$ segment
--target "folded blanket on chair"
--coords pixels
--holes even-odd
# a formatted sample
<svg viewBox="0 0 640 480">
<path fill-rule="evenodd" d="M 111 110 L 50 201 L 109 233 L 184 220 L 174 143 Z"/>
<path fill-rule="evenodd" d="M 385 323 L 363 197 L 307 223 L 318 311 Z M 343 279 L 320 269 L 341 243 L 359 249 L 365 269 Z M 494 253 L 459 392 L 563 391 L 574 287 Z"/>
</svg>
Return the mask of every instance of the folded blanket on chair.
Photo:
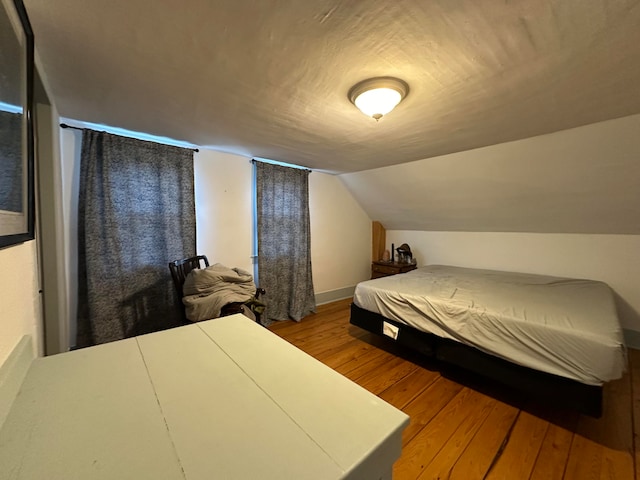
<svg viewBox="0 0 640 480">
<path fill-rule="evenodd" d="M 239 268 L 229 268 L 221 264 L 215 264 L 203 269 L 194 269 L 187 275 L 183 288 L 183 302 L 185 306 L 186 316 L 190 321 L 200 321 L 219 317 L 223 306 L 235 302 L 245 303 L 254 297 L 256 290 L 251 274 Z"/>
</svg>

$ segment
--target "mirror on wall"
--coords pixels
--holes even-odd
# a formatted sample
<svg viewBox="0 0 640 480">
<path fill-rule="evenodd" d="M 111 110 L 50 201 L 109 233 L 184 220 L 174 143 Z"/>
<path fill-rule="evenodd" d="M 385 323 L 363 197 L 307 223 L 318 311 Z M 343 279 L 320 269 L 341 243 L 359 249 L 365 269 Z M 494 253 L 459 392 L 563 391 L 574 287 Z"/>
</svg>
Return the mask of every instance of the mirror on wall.
<svg viewBox="0 0 640 480">
<path fill-rule="evenodd" d="M 0 248 L 29 240 L 34 238 L 34 147 L 32 105 L 33 101 L 33 35 L 22 0 L 0 0 L 2 7 L 0 11 Z"/>
</svg>

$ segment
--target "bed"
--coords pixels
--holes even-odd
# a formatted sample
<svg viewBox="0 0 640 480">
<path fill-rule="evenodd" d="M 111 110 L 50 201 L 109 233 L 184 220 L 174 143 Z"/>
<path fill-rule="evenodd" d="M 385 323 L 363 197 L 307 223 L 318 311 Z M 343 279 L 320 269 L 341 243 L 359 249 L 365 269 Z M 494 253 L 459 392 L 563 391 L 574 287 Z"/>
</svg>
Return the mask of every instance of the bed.
<svg viewBox="0 0 640 480">
<path fill-rule="evenodd" d="M 512 386 L 536 398 L 550 400 L 555 404 L 568 406 L 593 416 L 600 416 L 602 409 L 602 386 L 607 382 L 621 377 L 626 367 L 626 351 L 612 291 L 605 283 L 588 280 L 465 268 L 441 265 L 429 265 L 407 273 L 363 282 L 357 285 L 351 310 L 351 323 L 372 332 L 390 337 L 398 343 Z"/>
</svg>

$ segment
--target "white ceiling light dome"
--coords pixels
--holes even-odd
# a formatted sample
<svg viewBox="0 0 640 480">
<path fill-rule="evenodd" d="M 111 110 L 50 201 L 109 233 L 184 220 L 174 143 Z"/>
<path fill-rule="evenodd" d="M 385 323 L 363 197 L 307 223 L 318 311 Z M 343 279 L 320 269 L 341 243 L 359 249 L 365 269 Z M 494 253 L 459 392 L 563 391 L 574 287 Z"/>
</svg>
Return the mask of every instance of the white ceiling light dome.
<svg viewBox="0 0 640 480">
<path fill-rule="evenodd" d="M 377 120 L 391 111 L 406 97 L 409 91 L 409 87 L 407 83 L 399 79 L 392 77 L 376 77 L 359 82 L 351 88 L 348 95 L 351 102 L 357 107 L 366 115 L 372 117 Z"/>
</svg>

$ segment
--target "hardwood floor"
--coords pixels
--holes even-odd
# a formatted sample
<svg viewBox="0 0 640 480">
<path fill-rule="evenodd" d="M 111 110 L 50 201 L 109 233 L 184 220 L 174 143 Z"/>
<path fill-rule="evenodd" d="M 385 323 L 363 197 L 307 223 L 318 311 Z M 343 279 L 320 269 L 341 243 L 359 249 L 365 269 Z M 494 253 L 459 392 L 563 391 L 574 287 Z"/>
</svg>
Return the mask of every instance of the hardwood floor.
<svg viewBox="0 0 640 480">
<path fill-rule="evenodd" d="M 640 480 L 637 464 L 640 460 L 640 351 L 629 350 L 630 369 L 622 379 L 612 382 L 605 387 L 603 417 L 596 419 L 569 411 L 532 403 L 507 388 L 398 348 L 391 339 L 381 338 L 349 324 L 349 299 L 318 307 L 318 312 L 298 322 L 278 322 L 269 327 L 273 332 L 409 415 L 412 420 L 404 432 L 402 455 L 394 467 L 394 480 L 455 479 L 469 480 L 482 479 L 601 479 Z"/>
</svg>

